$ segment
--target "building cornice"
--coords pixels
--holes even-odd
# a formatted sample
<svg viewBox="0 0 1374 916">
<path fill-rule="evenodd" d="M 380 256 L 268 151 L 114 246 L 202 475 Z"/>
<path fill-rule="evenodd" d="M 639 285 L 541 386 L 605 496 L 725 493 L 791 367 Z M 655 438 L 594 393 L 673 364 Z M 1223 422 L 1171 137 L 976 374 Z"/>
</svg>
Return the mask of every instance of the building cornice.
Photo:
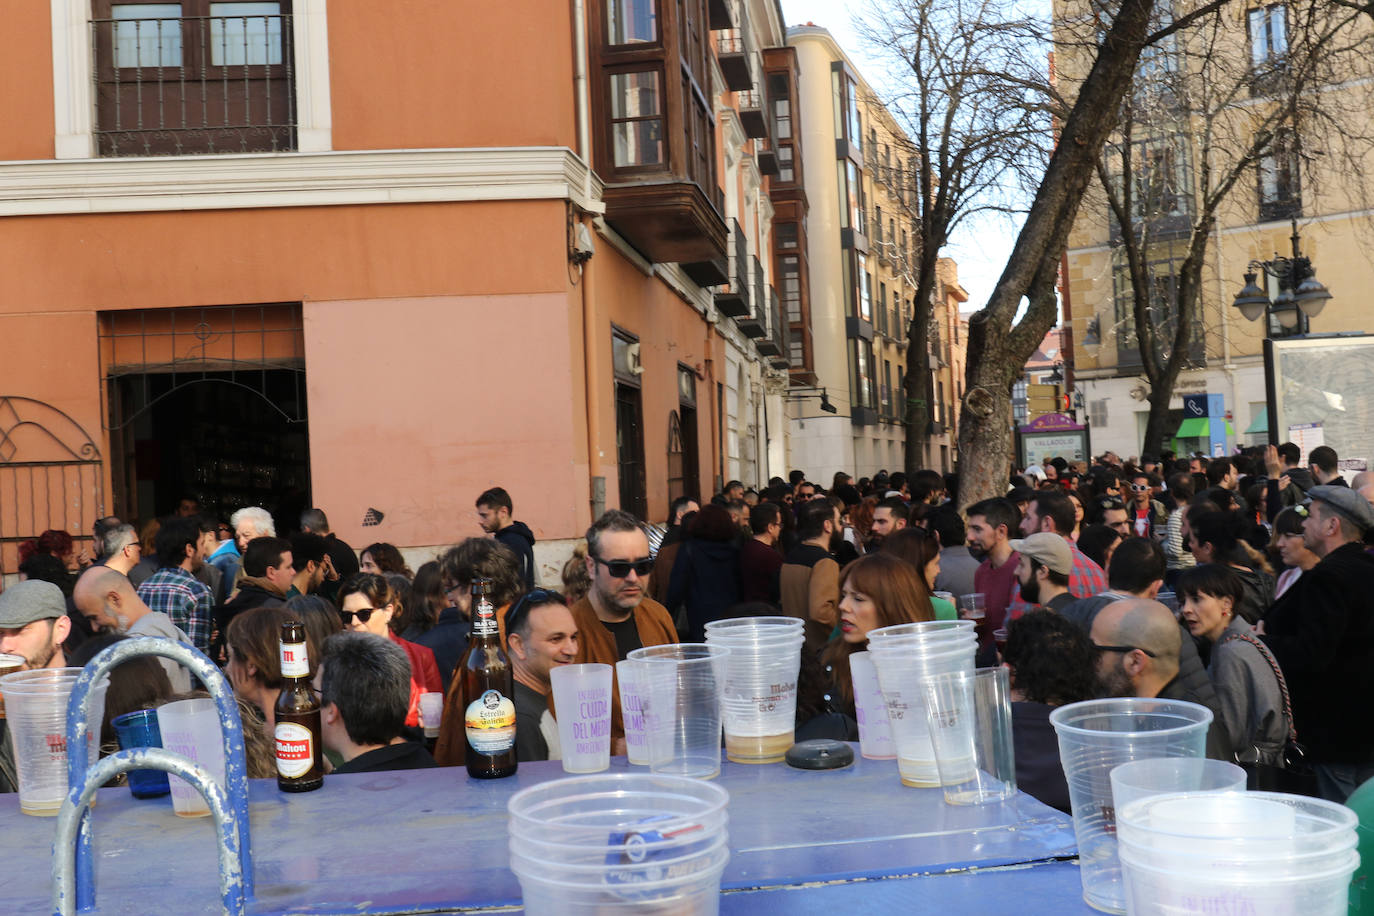
<svg viewBox="0 0 1374 916">
<path fill-rule="evenodd" d="M 589 210 L 601 199 L 602 183 L 570 149 L 563 147 L 492 148 L 306 152 L 203 156 L 18 161 L 0 162 L 0 216 L 16 216 L 432 202 L 562 199 Z"/>
</svg>

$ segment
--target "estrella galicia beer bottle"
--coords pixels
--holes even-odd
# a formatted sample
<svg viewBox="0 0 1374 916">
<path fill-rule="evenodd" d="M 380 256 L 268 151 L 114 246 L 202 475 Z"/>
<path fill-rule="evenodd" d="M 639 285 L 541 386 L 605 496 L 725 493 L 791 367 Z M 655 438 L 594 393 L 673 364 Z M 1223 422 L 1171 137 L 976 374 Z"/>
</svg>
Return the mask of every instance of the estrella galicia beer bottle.
<svg viewBox="0 0 1374 916">
<path fill-rule="evenodd" d="M 283 622 L 280 640 L 280 660 L 283 685 L 275 707 L 275 752 L 279 788 L 286 792 L 306 792 L 322 787 L 324 770 L 322 757 L 320 704 L 311 687 L 311 673 L 303 624 L 293 620 Z"/>
<path fill-rule="evenodd" d="M 500 644 L 499 628 L 490 599 L 491 579 L 478 578 L 472 584 L 472 628 L 469 646 L 459 668 L 461 678 L 465 744 L 465 763 L 470 776 L 476 778 L 500 778 L 515 774 L 517 767 L 516 736 L 516 717 L 513 699 L 513 669 Z"/>
</svg>

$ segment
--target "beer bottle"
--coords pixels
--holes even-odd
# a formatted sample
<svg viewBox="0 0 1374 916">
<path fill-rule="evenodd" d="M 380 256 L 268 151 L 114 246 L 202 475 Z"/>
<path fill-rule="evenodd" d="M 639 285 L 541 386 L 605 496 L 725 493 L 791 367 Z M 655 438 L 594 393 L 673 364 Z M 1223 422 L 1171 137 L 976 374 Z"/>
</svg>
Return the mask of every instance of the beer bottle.
<svg viewBox="0 0 1374 916">
<path fill-rule="evenodd" d="M 478 578 L 472 584 L 472 628 L 469 646 L 459 667 L 464 715 L 465 761 L 469 776 L 476 778 L 499 778 L 515 774 L 517 767 L 516 734 L 516 715 L 513 700 L 513 669 L 500 643 L 499 628 L 490 599 L 491 579 Z"/>
<path fill-rule="evenodd" d="M 279 788 L 286 792 L 308 792 L 322 787 L 324 770 L 322 757 L 320 704 L 311 687 L 311 673 L 303 624 L 292 619 L 282 623 L 280 642 L 280 662 L 283 685 L 275 706 L 275 752 Z"/>
</svg>

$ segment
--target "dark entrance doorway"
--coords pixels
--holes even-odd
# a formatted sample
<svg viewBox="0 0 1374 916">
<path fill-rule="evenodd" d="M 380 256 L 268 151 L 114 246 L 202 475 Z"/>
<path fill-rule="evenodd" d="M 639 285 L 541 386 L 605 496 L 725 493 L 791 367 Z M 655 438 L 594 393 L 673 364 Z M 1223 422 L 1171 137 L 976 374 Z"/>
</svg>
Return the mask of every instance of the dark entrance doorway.
<svg viewBox="0 0 1374 916">
<path fill-rule="evenodd" d="M 242 506 L 263 506 L 273 513 L 280 534 L 298 526 L 300 512 L 310 505 L 308 426 L 300 304 L 284 304 L 131 311 L 102 314 L 102 342 L 106 366 L 114 512 L 122 518 L 143 521 L 173 512 L 182 497 L 195 497 L 204 512 L 223 520 Z"/>
</svg>

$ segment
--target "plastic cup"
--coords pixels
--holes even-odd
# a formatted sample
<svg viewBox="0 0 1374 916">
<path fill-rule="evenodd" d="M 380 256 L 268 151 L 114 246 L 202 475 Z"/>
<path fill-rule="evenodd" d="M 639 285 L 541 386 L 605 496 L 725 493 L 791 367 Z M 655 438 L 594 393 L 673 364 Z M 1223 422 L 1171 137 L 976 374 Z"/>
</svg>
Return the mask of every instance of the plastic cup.
<svg viewBox="0 0 1374 916">
<path fill-rule="evenodd" d="M 1224 761 L 1193 758 L 1159 758 L 1138 760 L 1116 766 L 1110 772 L 1114 811 L 1121 811 L 1129 804 L 1151 795 L 1184 792 L 1240 792 L 1246 790 L 1246 772 L 1241 766 Z"/>
<path fill-rule="evenodd" d="M 427 692 L 420 695 L 419 702 L 420 717 L 425 737 L 434 738 L 438 736 L 441 724 L 444 696 L 442 692 Z"/>
<path fill-rule="evenodd" d="M 872 630 L 868 634 L 869 643 L 891 639 L 919 640 L 923 643 L 941 639 L 971 638 L 974 631 L 973 621 L 960 620 L 926 621 L 893 625 Z"/>
<path fill-rule="evenodd" d="M 1357 816 L 1344 806 L 1318 799 L 1274 793 L 1223 791 L 1155 794 L 1131 802 L 1118 810 L 1120 853 L 1128 912 L 1151 915 L 1182 912 L 1245 913 L 1259 916 L 1344 914 L 1349 904 L 1348 887 L 1360 859 L 1355 849 Z"/>
<path fill-rule="evenodd" d="M 1008 673 L 1006 668 L 998 666 L 975 671 L 931 676 L 925 680 L 926 712 L 939 775 L 947 804 L 970 805 L 1000 801 L 1015 795 L 1016 783 Z"/>
<path fill-rule="evenodd" d="M 0 690 L 6 701 L 8 725 L 14 752 L 20 808 L 23 813 L 40 816 L 56 816 L 67 793 L 67 711 L 70 694 L 82 669 L 70 667 L 19 671 L 0 678 Z M 98 754 L 107 678 L 102 678 L 89 692 L 87 708 L 89 762 L 94 763 Z"/>
<path fill-rule="evenodd" d="M 525 912 L 533 916 L 552 914 L 579 916 L 608 913 L 716 914 L 718 910 L 720 876 L 728 859 L 728 794 L 717 785 L 690 778 L 640 773 L 611 773 L 546 782 L 514 794 L 508 802 L 510 866 L 521 884 Z"/>
<path fill-rule="evenodd" d="M 633 765 L 648 765 L 649 761 L 647 720 L 643 701 L 647 687 L 640 670 L 640 664 L 626 659 L 615 663 L 615 679 L 619 692 L 623 717 L 628 762 Z"/>
<path fill-rule="evenodd" d="M 897 752 L 899 775 L 903 784 L 915 787 L 939 787 L 941 782 L 925 710 L 926 701 L 923 682 L 929 676 L 973 671 L 976 643 L 966 635 L 960 644 L 946 650 L 921 653 L 905 641 L 870 642 L 869 651 L 876 665 L 880 685 L 887 708 L 891 732 Z"/>
<path fill-rule="evenodd" d="M 569 773 L 595 773 L 609 768 L 613 669 L 609 664 L 593 664 L 556 665 L 550 672 L 563 769 Z"/>
<path fill-rule="evenodd" d="M 641 696 L 645 708 L 650 772 L 710 779 L 719 774 L 722 729 L 720 696 L 725 676 L 725 662 L 731 650 L 721 645 L 682 643 L 640 648 L 629 653 L 628 660 L 643 663 L 640 672 L 645 691 Z"/>
<path fill-rule="evenodd" d="M 139 710 L 121 715 L 112 720 L 111 724 L 115 731 L 121 749 L 146 748 L 162 748 L 156 710 Z M 170 790 L 167 772 L 149 769 L 128 771 L 128 785 L 135 798 L 152 798 L 167 795 Z"/>
<path fill-rule="evenodd" d="M 793 623 L 794 618 L 742 618 L 716 622 L 717 626 L 707 628 L 707 645 L 723 645 L 731 650 L 724 664 L 725 676 L 721 694 L 722 717 L 727 758 L 734 762 L 756 764 L 781 762 L 794 742 L 798 674 L 800 666 L 800 653 L 804 638 L 802 627 Z"/>
<path fill-rule="evenodd" d="M 0 678 L 12 673 L 23 670 L 27 663 L 26 657 L 19 655 L 0 653 Z M 0 694 L 0 719 L 5 717 L 4 695 Z"/>
<path fill-rule="evenodd" d="M 1049 718 L 1057 733 L 1063 770 L 1067 781 L 1079 854 L 1080 872 L 1085 902 L 1098 909 L 1115 913 L 1125 913 L 1125 893 L 1117 851 L 1116 822 L 1110 775 L 1115 766 L 1136 760 L 1169 757 L 1204 757 L 1206 733 L 1213 717 L 1211 711 L 1201 705 L 1180 701 L 1134 698 L 1115 698 L 1070 704 L 1054 710 Z"/>
<path fill-rule="evenodd" d="M 879 683 L 875 665 L 869 652 L 864 651 L 853 654 L 849 657 L 855 702 L 856 716 L 860 738 L 860 754 L 869 759 L 895 759 L 897 754 L 888 717 L 887 708 Z"/>
<path fill-rule="evenodd" d="M 978 621 L 984 619 L 986 614 L 986 595 L 982 593 L 970 593 L 959 598 L 958 611 L 961 619 Z"/>
<path fill-rule="evenodd" d="M 169 703 L 157 708 L 158 725 L 162 736 L 164 748 L 182 755 L 206 768 L 221 788 L 225 788 L 225 767 L 224 742 L 215 701 L 206 697 Z M 180 777 L 170 776 L 169 781 L 174 811 L 180 817 L 195 817 L 208 816 L 210 812 L 208 805 L 197 790 Z"/>
</svg>

